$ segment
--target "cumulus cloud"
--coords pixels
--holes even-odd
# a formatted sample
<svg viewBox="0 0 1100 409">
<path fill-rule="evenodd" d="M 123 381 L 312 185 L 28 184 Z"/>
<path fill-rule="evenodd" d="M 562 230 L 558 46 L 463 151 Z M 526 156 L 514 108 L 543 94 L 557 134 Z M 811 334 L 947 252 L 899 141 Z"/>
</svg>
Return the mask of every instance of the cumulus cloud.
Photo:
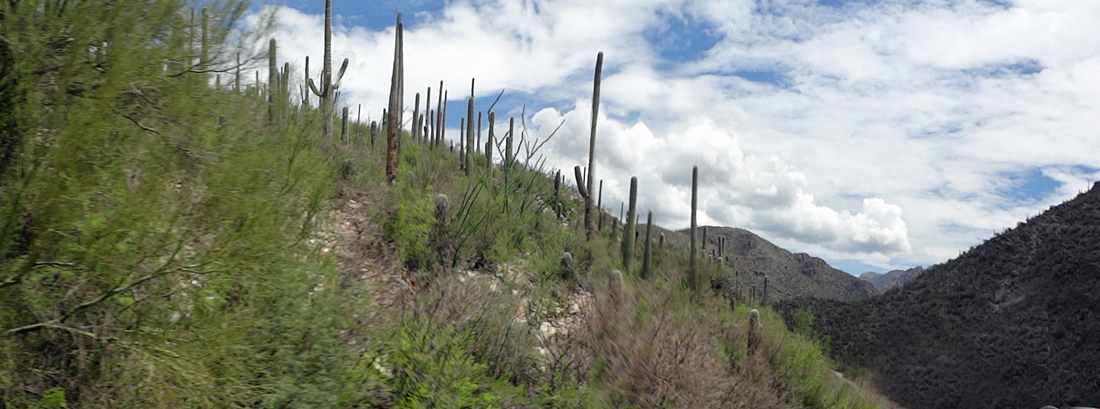
<svg viewBox="0 0 1100 409">
<path fill-rule="evenodd" d="M 531 134 L 543 136 L 566 121 L 544 152 L 550 165 L 565 170 L 586 161 L 591 91 L 591 71 L 597 51 L 606 52 L 596 175 L 604 181 L 605 204 L 624 200 L 631 175 L 640 178 L 641 207 L 653 209 L 660 224 L 673 228 L 685 227 L 690 213 L 690 167 L 700 166 L 702 223 L 746 227 L 791 250 L 808 252 L 832 260 L 856 260 L 885 269 L 941 262 L 986 237 L 1076 193 L 1097 177 L 1100 121 L 1100 38 L 1089 34 L 1100 17 L 1100 3 L 1065 0 L 1019 0 L 1007 5 L 983 0 L 848 2 L 836 7 L 797 0 L 682 0 L 546 1 L 459 0 L 423 14 L 405 31 L 407 103 L 415 93 L 444 80 L 455 103 L 468 92 L 470 78 L 477 77 L 479 101 L 506 88 L 509 96 L 498 107 L 498 118 L 517 115 L 526 103 Z M 352 62 L 342 88 L 344 101 L 376 116 L 385 105 L 394 27 L 336 27 L 333 53 Z M 306 55 L 320 60 L 320 16 L 279 8 L 280 59 L 299 65 Z M 653 34 L 675 29 L 677 20 L 692 23 L 684 30 L 705 29 L 715 45 L 670 60 L 654 42 Z M 1005 192 L 1020 173 L 1053 186 L 1028 198 Z M 310 67 L 316 77 L 321 65 L 314 61 Z"/>
</svg>

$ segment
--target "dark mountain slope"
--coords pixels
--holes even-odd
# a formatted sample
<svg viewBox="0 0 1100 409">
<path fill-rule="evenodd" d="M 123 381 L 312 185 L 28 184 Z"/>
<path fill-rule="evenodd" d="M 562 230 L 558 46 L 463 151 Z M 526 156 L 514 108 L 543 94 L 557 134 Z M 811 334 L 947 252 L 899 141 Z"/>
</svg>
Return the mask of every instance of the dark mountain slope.
<svg viewBox="0 0 1100 409">
<path fill-rule="evenodd" d="M 867 367 L 878 373 L 880 387 L 889 397 L 911 408 L 1036 408 L 1046 405 L 1100 406 L 1100 189 L 1095 188 L 981 244 L 956 259 L 932 267 L 909 284 L 874 298 L 852 303 L 810 300 L 778 306 L 788 315 L 801 305 L 811 305 L 816 316 L 815 325 L 830 341 L 835 357 L 846 363 Z"/>
<path fill-rule="evenodd" d="M 878 294 L 873 285 L 828 265 L 824 260 L 804 253 L 792 253 L 773 244 L 749 231 L 738 228 L 707 226 L 707 250 L 704 254 L 717 256 L 720 239 L 725 241 L 722 258 L 739 272 L 739 276 L 745 286 L 754 286 L 760 292 L 764 286 L 763 279 L 766 274 L 768 280 L 768 300 L 773 301 L 809 297 L 849 301 L 860 300 Z"/>
</svg>

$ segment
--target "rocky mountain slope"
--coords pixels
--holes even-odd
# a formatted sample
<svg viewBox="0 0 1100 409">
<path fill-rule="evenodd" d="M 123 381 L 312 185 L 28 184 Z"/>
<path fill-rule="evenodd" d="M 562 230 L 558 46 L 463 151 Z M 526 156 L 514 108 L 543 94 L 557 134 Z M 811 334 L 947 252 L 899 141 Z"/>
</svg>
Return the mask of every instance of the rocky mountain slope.
<svg viewBox="0 0 1100 409">
<path fill-rule="evenodd" d="M 704 253 L 711 257 L 718 258 L 735 269 L 744 285 L 754 287 L 758 293 L 763 291 L 765 276 L 768 280 L 768 300 L 773 301 L 809 297 L 848 301 L 865 299 L 878 293 L 872 284 L 830 266 L 822 259 L 803 253 L 792 253 L 773 244 L 750 231 L 738 228 L 706 226 L 706 249 Z"/>
<path fill-rule="evenodd" d="M 924 272 L 924 267 L 918 266 L 904 270 L 893 270 L 883 274 L 872 272 L 866 272 L 860 275 L 859 278 L 872 283 L 881 293 L 897 287 L 901 286 L 915 278 Z"/>
<path fill-rule="evenodd" d="M 990 239 L 953 260 L 932 267 L 909 284 L 881 296 L 852 303 L 810 300 L 778 306 L 790 318 L 798 308 L 809 305 L 816 316 L 814 326 L 830 341 L 834 356 L 845 363 L 866 367 L 877 373 L 879 386 L 889 397 L 910 408 L 1037 408 L 1045 405 L 1066 406 L 1100 406 L 1100 188 L 1095 188 Z"/>
</svg>

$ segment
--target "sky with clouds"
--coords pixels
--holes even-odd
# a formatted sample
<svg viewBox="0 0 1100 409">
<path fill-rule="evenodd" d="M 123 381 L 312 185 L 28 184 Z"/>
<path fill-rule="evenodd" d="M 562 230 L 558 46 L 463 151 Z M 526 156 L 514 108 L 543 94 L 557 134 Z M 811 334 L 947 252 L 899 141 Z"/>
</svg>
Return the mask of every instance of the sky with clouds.
<svg viewBox="0 0 1100 409">
<path fill-rule="evenodd" d="M 604 204 L 610 210 L 626 197 L 631 175 L 639 178 L 639 208 L 653 210 L 657 223 L 672 229 L 689 225 L 691 167 L 700 169 L 700 224 L 744 227 L 789 250 L 813 254 L 852 274 L 944 262 L 995 233 L 1078 194 L 1100 175 L 1100 2 L 1073 0 L 447 0 L 334 1 L 334 64 L 347 57 L 351 62 L 341 87 L 343 103 L 362 108 L 363 117 L 377 118 L 386 104 L 393 51 L 395 10 L 401 10 L 405 24 L 406 109 L 411 113 L 415 93 L 431 88 L 435 99 L 441 79 L 449 96 L 448 138 L 454 137 L 474 77 L 478 109 L 486 109 L 503 88 L 506 92 L 495 108 L 500 125 L 523 114 L 531 136 L 545 136 L 565 121 L 543 152 L 549 166 L 567 170 L 586 161 L 593 71 L 597 52 L 605 52 L 595 174 L 604 181 Z M 301 69 L 305 56 L 311 56 L 311 78 L 319 75 L 323 41 L 321 0 L 284 0 L 278 5 L 256 5 L 253 13 L 277 10 L 279 59 Z"/>
</svg>

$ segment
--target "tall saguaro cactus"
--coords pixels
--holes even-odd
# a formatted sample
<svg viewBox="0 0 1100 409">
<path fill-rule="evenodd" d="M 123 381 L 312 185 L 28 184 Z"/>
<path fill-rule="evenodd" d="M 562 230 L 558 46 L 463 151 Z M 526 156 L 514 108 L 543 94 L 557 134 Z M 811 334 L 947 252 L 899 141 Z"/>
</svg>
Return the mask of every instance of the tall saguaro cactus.
<svg viewBox="0 0 1100 409">
<path fill-rule="evenodd" d="M 599 105 L 600 86 L 602 76 L 603 52 L 598 52 L 594 76 L 594 83 L 592 103 L 592 116 L 591 121 L 588 171 L 586 187 L 586 192 L 592 192 L 594 187 L 593 182 L 596 176 L 594 162 L 597 124 Z M 587 237 L 590 241 L 595 231 L 595 203 L 590 194 L 585 200 L 585 209 L 584 226 L 587 232 Z"/>
<path fill-rule="evenodd" d="M 689 274 L 688 281 L 689 288 L 694 292 L 698 292 L 699 282 L 699 276 L 697 256 L 697 235 L 698 231 L 697 220 L 697 203 L 698 171 L 697 166 L 693 166 L 692 175 L 691 221 L 690 242 L 691 242 Z"/>
<path fill-rule="evenodd" d="M 387 182 L 392 185 L 396 182 L 397 163 L 398 159 L 401 134 L 401 112 L 403 108 L 401 104 L 401 96 L 403 92 L 403 25 L 399 12 L 396 18 L 395 47 L 391 85 L 389 97 L 388 122 L 386 131 L 387 137 L 386 170 Z"/>
<path fill-rule="evenodd" d="M 468 177 L 472 174 L 473 158 L 475 152 L 474 139 L 474 110 L 475 102 L 474 97 L 472 94 L 468 101 L 467 120 L 466 118 L 465 145 L 464 159 L 465 167 L 465 173 Z"/>
<path fill-rule="evenodd" d="M 629 274 L 633 263 L 635 248 L 636 213 L 637 199 L 637 178 L 632 176 L 630 186 L 629 205 L 622 243 L 622 258 L 625 271 Z"/>
<path fill-rule="evenodd" d="M 647 217 L 647 224 L 646 228 L 644 250 L 643 267 L 641 277 L 644 279 L 648 278 L 652 273 L 651 232 L 652 234 L 653 216 L 652 210 L 649 210 Z"/>
<path fill-rule="evenodd" d="M 313 94 L 318 95 L 321 110 L 324 117 L 323 128 L 323 135 L 324 139 L 331 139 L 333 132 L 333 122 L 336 92 L 348 65 L 349 61 L 346 57 L 333 82 L 331 41 L 332 33 L 332 0 L 326 0 L 325 7 L 324 32 L 324 49 L 322 73 L 319 79 L 320 85 L 315 85 L 311 78 L 307 83 Z"/>
</svg>

